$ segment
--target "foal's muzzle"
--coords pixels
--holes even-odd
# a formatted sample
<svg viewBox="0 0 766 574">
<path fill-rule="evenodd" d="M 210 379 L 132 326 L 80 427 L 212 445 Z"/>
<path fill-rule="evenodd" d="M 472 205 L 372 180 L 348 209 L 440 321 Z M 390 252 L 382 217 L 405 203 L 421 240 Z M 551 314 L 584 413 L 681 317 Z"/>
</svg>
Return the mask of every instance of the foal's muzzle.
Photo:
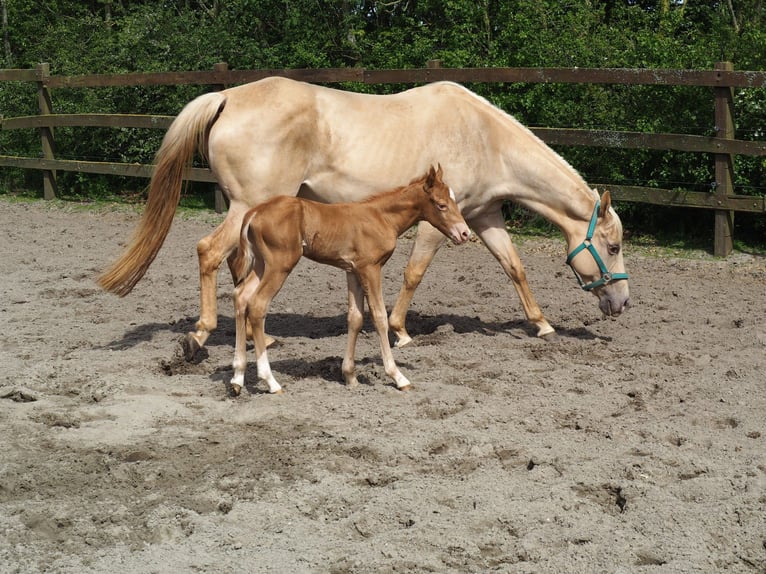
<svg viewBox="0 0 766 574">
<path fill-rule="evenodd" d="M 450 238 L 454 244 L 459 245 L 464 243 L 470 239 L 471 233 L 470 229 L 467 225 L 463 224 L 458 226 L 452 230 Z"/>
</svg>

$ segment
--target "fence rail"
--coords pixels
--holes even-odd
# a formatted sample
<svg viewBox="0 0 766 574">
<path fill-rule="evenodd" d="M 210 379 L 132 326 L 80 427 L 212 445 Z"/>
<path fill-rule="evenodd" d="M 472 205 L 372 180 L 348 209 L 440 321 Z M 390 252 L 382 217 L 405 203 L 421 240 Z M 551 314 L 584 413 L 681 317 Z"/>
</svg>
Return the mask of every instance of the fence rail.
<svg viewBox="0 0 766 574">
<path fill-rule="evenodd" d="M 721 62 L 712 70 L 584 69 L 574 68 L 442 68 L 438 61 L 431 61 L 426 68 L 401 70 L 368 70 L 360 68 L 241 70 L 229 70 L 225 63 L 216 64 L 211 71 L 170 72 L 63 76 L 51 75 L 47 63 L 32 70 L 0 70 L 0 82 L 36 82 L 40 115 L 0 119 L 2 129 L 38 129 L 41 136 L 42 157 L 35 158 L 0 155 L 0 166 L 42 170 L 44 175 L 44 198 L 56 197 L 56 171 L 70 171 L 136 177 L 150 177 L 153 165 L 55 159 L 54 127 L 77 127 L 167 129 L 174 116 L 121 114 L 55 114 L 50 91 L 57 88 L 84 88 L 177 85 L 208 85 L 215 89 L 277 75 L 315 83 L 413 84 L 445 80 L 467 83 L 555 83 L 696 86 L 712 88 L 715 114 L 716 137 L 679 134 L 532 127 L 533 132 L 546 142 L 554 145 L 666 150 L 712 154 L 715 167 L 715 178 L 711 193 L 616 185 L 608 186 L 615 199 L 670 206 L 683 206 L 715 210 L 714 253 L 725 257 L 732 249 L 732 232 L 734 211 L 766 213 L 766 197 L 734 194 L 734 155 L 766 156 L 766 142 L 735 140 L 734 135 L 733 89 L 766 88 L 766 71 L 734 71 L 731 63 Z M 191 168 L 187 178 L 193 181 L 214 182 L 211 171 L 201 168 Z M 216 196 L 217 209 L 223 209 L 223 200 L 218 190 Z"/>
</svg>

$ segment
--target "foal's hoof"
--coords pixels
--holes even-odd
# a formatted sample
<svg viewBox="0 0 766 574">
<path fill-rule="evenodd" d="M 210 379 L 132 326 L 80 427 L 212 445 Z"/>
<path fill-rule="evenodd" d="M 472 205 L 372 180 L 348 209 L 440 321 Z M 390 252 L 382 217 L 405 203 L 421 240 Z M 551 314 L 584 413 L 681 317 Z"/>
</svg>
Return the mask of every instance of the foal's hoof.
<svg viewBox="0 0 766 574">
<path fill-rule="evenodd" d="M 187 333 L 185 337 L 182 338 L 180 342 L 183 350 L 184 357 L 187 362 L 191 362 L 201 347 L 197 341 L 194 337 L 192 333 Z"/>
<path fill-rule="evenodd" d="M 398 337 L 394 344 L 395 348 L 401 348 L 407 345 L 412 342 L 412 338 L 407 334 Z"/>
<path fill-rule="evenodd" d="M 240 385 L 236 384 L 231 384 L 230 387 L 230 395 L 233 397 L 237 397 L 240 395 L 242 387 Z"/>
<path fill-rule="evenodd" d="M 408 392 L 412 390 L 413 388 L 412 384 L 409 384 L 401 387 L 397 387 L 398 390 L 404 392 Z"/>
<path fill-rule="evenodd" d="M 541 335 L 538 337 L 540 338 L 547 342 L 554 343 L 558 341 L 559 339 L 558 335 L 556 331 L 552 331 L 552 332 Z"/>
<path fill-rule="evenodd" d="M 357 387 L 359 386 L 359 382 L 356 376 L 355 376 L 350 377 L 345 379 L 345 383 L 346 387 L 352 388 Z"/>
</svg>

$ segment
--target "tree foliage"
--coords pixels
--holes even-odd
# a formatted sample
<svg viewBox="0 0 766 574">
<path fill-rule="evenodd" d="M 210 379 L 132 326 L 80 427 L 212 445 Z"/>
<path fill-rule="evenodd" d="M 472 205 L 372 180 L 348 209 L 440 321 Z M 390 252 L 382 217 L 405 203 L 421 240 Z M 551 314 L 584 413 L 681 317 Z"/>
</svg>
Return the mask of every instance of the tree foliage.
<svg viewBox="0 0 766 574">
<path fill-rule="evenodd" d="M 766 30 L 762 0 L 735 0 L 695 2 L 684 0 L 513 0 L 176 0 L 47 0 L 0 0 L 3 15 L 3 67 L 29 68 L 48 61 L 54 74 L 70 74 L 209 69 L 217 62 L 227 62 L 231 69 L 337 67 L 360 66 L 373 69 L 423 67 L 428 60 L 440 59 L 445 67 L 481 66 L 679 68 L 711 69 L 717 61 L 733 61 L 737 69 L 766 70 Z M 470 86 L 528 125 L 687 133 L 710 135 L 715 132 L 710 89 L 680 87 L 518 84 Z M 615 183 L 708 190 L 713 179 L 711 159 L 703 154 L 588 148 L 558 149 L 592 184 Z M 61 90 L 53 96 L 57 112 L 175 113 L 201 90 L 195 87 L 151 88 Z M 61 149 L 73 157 L 128 161 L 150 161 L 162 135 L 142 130 L 61 130 L 57 133 Z M 737 136 L 744 139 L 765 139 L 766 107 L 763 90 L 740 90 L 736 97 Z M 764 194 L 766 163 L 762 158 L 739 158 L 736 183 L 740 193 Z M 27 87 L 0 85 L 0 104 L 6 116 L 34 113 L 35 100 Z M 36 140 L 28 134 L 0 133 L 1 148 L 18 153 L 34 153 Z M 97 183 L 112 180 L 69 175 L 62 193 L 95 194 Z M 625 208 L 641 223 L 651 223 L 659 212 L 643 205 Z M 393 90 L 403 86 L 348 86 L 354 89 Z"/>
</svg>

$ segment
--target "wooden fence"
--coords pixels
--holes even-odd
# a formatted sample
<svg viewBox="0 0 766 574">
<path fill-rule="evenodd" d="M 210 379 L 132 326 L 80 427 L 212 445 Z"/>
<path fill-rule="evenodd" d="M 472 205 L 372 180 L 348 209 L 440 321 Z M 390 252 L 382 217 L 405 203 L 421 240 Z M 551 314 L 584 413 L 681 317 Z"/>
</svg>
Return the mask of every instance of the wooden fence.
<svg viewBox="0 0 766 574">
<path fill-rule="evenodd" d="M 716 136 L 712 137 L 678 134 L 572 129 L 532 128 L 533 132 L 549 144 L 570 146 L 591 146 L 711 153 L 715 166 L 715 179 L 711 193 L 616 185 L 608 186 L 615 199 L 671 206 L 695 207 L 715 210 L 714 253 L 722 257 L 731 253 L 734 211 L 766 213 L 766 197 L 734 194 L 734 155 L 766 156 L 766 142 L 735 140 L 734 135 L 733 89 L 766 88 L 766 72 L 734 71 L 732 63 L 720 62 L 711 70 L 588 69 L 572 68 L 441 68 L 439 61 L 431 61 L 426 68 L 402 70 L 370 70 L 358 68 L 284 70 L 229 70 L 225 63 L 218 64 L 210 71 L 52 76 L 48 64 L 41 64 L 33 70 L 0 70 L 0 81 L 33 82 L 37 84 L 39 116 L 0 118 L 2 129 L 38 129 L 41 135 L 42 157 L 23 157 L 0 155 L 0 166 L 42 170 L 44 175 L 44 198 L 55 198 L 57 170 L 141 177 L 150 177 L 153 165 L 55 159 L 54 128 L 64 126 L 166 129 L 173 120 L 172 116 L 103 114 L 55 114 L 51 91 L 57 88 L 88 88 L 121 86 L 208 85 L 213 89 L 253 81 L 275 75 L 316 83 L 354 82 L 368 84 L 413 84 L 447 80 L 463 83 L 557 83 L 692 86 L 711 87 L 713 93 Z M 214 182 L 211 171 L 201 168 L 192 168 L 187 178 L 194 181 Z M 216 209 L 220 211 L 225 207 L 220 192 L 216 192 Z"/>
</svg>

